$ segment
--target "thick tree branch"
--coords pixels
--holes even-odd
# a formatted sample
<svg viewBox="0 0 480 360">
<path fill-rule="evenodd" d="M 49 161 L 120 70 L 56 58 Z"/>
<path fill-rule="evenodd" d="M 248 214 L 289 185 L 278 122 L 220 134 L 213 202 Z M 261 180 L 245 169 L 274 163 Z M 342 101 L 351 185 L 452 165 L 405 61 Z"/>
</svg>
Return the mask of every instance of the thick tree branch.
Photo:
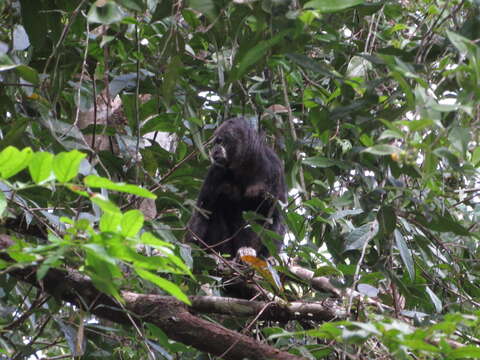
<svg viewBox="0 0 480 360">
<path fill-rule="evenodd" d="M 199 350 L 216 355 L 220 355 L 230 348 L 223 358 L 228 359 L 300 359 L 298 357 L 261 343 L 249 337 L 205 320 L 190 313 L 194 311 L 235 315 L 240 316 L 254 316 L 264 309 L 261 318 L 281 321 L 293 319 L 304 318 L 315 320 L 330 320 L 338 316 L 343 316 L 342 312 L 330 302 L 325 306 L 318 304 L 306 304 L 298 302 L 283 306 L 277 304 L 218 297 L 192 297 L 192 307 L 188 307 L 174 298 L 167 296 L 138 294 L 125 291 L 121 293 L 125 302 L 123 310 L 112 298 L 98 291 L 89 278 L 73 270 L 50 269 L 41 282 L 36 281 L 36 267 L 31 266 L 21 269 L 13 269 L 8 272 L 23 281 L 30 283 L 55 296 L 60 299 L 71 303 L 85 309 L 98 316 L 121 324 L 132 325 L 124 310 L 131 312 L 138 321 L 149 322 L 159 327 L 172 339 L 194 347 Z"/>
<path fill-rule="evenodd" d="M 193 310 L 200 312 L 250 317 L 251 316 L 257 316 L 263 309 L 264 311 L 259 318 L 264 320 L 283 321 L 304 319 L 319 321 L 330 321 L 336 318 L 343 318 L 345 315 L 344 311 L 330 299 L 325 300 L 322 304 L 318 303 L 294 302 L 283 305 L 274 302 L 268 303 L 260 301 L 252 301 L 241 299 L 212 296 L 196 296 L 190 298 Z"/>
<path fill-rule="evenodd" d="M 289 268 L 290 272 L 297 276 L 301 279 L 310 282 L 311 286 L 316 290 L 329 293 L 335 297 L 340 298 L 341 296 L 340 290 L 334 287 L 330 282 L 328 278 L 320 276 L 321 277 L 315 277 L 313 271 L 306 269 L 296 265 L 290 265 Z"/>
</svg>

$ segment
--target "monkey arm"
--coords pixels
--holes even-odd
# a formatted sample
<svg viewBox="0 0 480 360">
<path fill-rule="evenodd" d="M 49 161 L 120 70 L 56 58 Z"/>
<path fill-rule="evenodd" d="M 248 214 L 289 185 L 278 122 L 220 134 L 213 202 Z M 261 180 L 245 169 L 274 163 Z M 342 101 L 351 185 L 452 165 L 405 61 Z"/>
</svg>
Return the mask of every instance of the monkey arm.
<svg viewBox="0 0 480 360">
<path fill-rule="evenodd" d="M 215 210 L 216 203 L 225 185 L 225 169 L 217 166 L 211 166 L 201 188 L 196 204 L 197 208 L 193 212 L 192 216 L 187 226 L 186 240 L 189 242 L 197 242 L 198 239 L 205 241 L 208 231 L 210 218 Z"/>
<path fill-rule="evenodd" d="M 218 166 L 211 166 L 204 181 L 197 200 L 197 206 L 208 211 L 214 211 L 214 206 L 217 201 L 219 196 L 224 190 L 226 183 L 226 170 Z"/>
</svg>

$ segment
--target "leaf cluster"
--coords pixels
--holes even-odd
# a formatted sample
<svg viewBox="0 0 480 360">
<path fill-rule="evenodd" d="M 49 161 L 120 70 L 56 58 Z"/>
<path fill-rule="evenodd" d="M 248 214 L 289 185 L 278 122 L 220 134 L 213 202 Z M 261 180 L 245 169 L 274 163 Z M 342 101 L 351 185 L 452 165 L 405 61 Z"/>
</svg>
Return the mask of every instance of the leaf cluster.
<svg viewBox="0 0 480 360">
<path fill-rule="evenodd" d="M 215 127 L 227 117 L 243 115 L 259 128 L 284 162 L 290 198 L 282 211 L 288 231 L 285 241 L 285 254 L 316 274 L 334 276 L 339 288 L 353 288 L 384 303 L 390 310 L 379 319 L 374 308 L 358 306 L 347 296 L 344 306 L 355 314 L 343 323 L 313 324 L 259 324 L 258 338 L 283 349 L 296 345 L 292 352 L 313 359 L 339 355 L 372 358 L 388 353 L 398 357 L 437 358 L 477 357 L 477 308 L 480 303 L 479 272 L 479 97 L 480 30 L 478 1 L 402 1 L 255 0 L 251 1 L 193 0 L 183 2 L 131 0 L 81 1 L 77 2 L 9 0 L 0 2 L 0 233 L 16 240 L 7 252 L 10 260 L 1 260 L 0 308 L 5 315 L 0 325 L 0 352 L 9 357 L 47 356 L 122 357 L 138 358 L 143 356 L 197 358 L 199 352 L 168 340 L 160 329 L 147 325 L 136 333 L 106 324 L 62 304 L 8 275 L 9 269 L 35 264 L 39 281 L 50 268 L 74 267 L 90 277 L 98 288 L 121 303 L 120 289 L 167 293 L 187 303 L 190 296 L 207 293 L 222 296 L 221 281 L 209 271 L 216 266 L 196 245 L 182 243 L 185 229 L 208 164 L 208 142 Z M 323 298 L 306 284 L 284 286 L 285 297 L 316 301 Z M 242 318 L 222 322 L 227 326 L 253 331 Z"/>
</svg>

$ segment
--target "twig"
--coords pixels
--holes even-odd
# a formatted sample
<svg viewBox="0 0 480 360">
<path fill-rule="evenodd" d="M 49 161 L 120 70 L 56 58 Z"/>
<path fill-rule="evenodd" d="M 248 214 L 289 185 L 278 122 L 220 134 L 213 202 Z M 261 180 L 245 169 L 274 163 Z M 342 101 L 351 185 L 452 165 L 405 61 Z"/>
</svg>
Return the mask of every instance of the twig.
<svg viewBox="0 0 480 360">
<path fill-rule="evenodd" d="M 285 77 L 284 73 L 283 68 L 279 67 L 282 84 L 284 99 L 285 105 L 287 109 L 291 135 L 296 145 L 298 138 L 295 129 L 293 113 L 292 114 L 291 106 L 289 101 L 286 83 Z M 301 165 L 299 168 L 300 182 L 304 196 L 308 201 L 309 197 L 306 191 L 307 189 L 305 182 L 303 167 Z M 295 156 L 297 161 L 301 162 L 301 157 L 300 152 L 296 149 Z"/>
<path fill-rule="evenodd" d="M 51 61 L 52 61 L 53 57 L 56 55 L 58 50 L 64 41 L 68 33 L 71 26 L 78 14 L 80 10 L 87 1 L 88 0 L 81 0 L 79 4 L 74 10 L 71 14 L 69 19 L 67 23 L 64 27 L 61 35 L 52 52 L 46 62 L 42 73 L 46 73 Z"/>
<path fill-rule="evenodd" d="M 274 302 L 267 302 L 254 318 L 251 321 L 247 326 L 246 328 L 241 331 L 244 332 L 244 333 L 250 329 L 250 328 L 259 318 L 270 305 L 274 304 Z M 224 353 L 219 356 L 221 358 L 225 357 L 238 343 L 239 341 L 239 339 L 238 339 L 228 348 L 227 349 Z"/>
<path fill-rule="evenodd" d="M 24 83 L 26 84 L 18 83 L 11 83 L 1 82 L 0 80 L 0 85 L 5 86 L 22 87 L 40 87 L 37 85 L 32 84 Z"/>
</svg>

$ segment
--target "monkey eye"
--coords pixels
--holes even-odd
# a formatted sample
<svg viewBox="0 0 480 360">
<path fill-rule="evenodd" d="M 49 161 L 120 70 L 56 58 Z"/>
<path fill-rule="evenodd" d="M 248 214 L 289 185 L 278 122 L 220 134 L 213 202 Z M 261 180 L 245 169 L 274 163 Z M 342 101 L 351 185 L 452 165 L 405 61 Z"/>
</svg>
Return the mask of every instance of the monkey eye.
<svg viewBox="0 0 480 360">
<path fill-rule="evenodd" d="M 222 138 L 218 137 L 216 137 L 214 141 L 215 144 L 222 144 L 223 140 Z"/>
</svg>

